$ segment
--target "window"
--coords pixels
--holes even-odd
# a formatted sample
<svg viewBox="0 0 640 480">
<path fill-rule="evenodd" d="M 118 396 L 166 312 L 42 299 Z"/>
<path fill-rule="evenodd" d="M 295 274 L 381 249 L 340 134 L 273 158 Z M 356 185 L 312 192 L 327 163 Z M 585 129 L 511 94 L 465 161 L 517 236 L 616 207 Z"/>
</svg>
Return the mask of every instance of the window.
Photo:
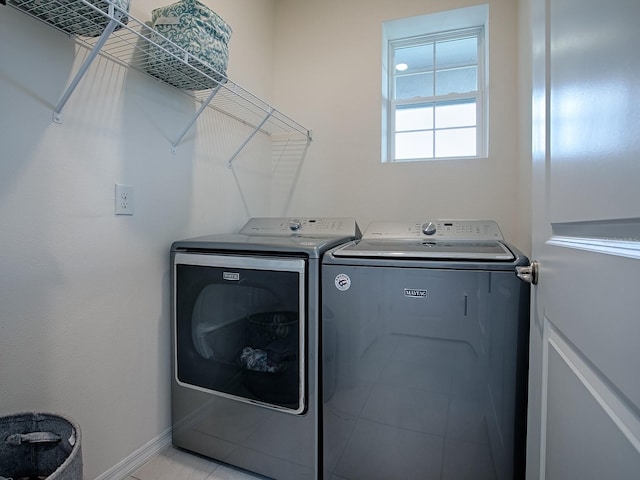
<svg viewBox="0 0 640 480">
<path fill-rule="evenodd" d="M 457 17 L 462 28 L 434 32 L 428 28 L 432 23 L 441 26 L 448 23 L 437 20 L 444 14 L 437 14 L 391 22 L 396 24 L 394 35 L 386 35 L 386 41 L 383 84 L 386 88 L 383 114 L 383 161 L 399 162 L 435 159 L 474 158 L 487 156 L 486 150 L 485 41 L 486 5 L 483 9 L 483 19 L 471 27 L 462 20 L 475 20 L 478 7 L 447 12 L 450 26 L 455 26 Z M 422 28 L 419 34 L 415 34 L 416 28 Z M 404 28 L 398 26 L 398 22 L 403 22 Z"/>
</svg>

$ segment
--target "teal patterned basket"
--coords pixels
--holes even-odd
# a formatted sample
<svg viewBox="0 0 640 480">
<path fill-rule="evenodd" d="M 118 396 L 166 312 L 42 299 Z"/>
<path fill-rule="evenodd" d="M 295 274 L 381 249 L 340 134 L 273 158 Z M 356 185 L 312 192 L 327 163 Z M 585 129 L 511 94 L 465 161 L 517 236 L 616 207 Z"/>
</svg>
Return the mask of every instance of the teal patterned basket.
<svg viewBox="0 0 640 480">
<path fill-rule="evenodd" d="M 200 90 L 212 88 L 225 81 L 229 53 L 228 46 L 232 31 L 222 18 L 203 4 L 195 0 L 182 0 L 176 3 L 153 10 L 151 27 L 153 31 L 148 39 L 160 47 L 150 44 L 145 69 L 152 75 L 178 88 L 189 90 Z M 190 54 L 185 58 L 184 51 Z M 195 71 L 191 66 L 198 68 Z"/>
<path fill-rule="evenodd" d="M 92 37 L 100 36 L 109 22 L 110 18 L 91 7 L 88 3 L 96 7 L 105 14 L 109 14 L 109 3 L 114 4 L 114 17 L 123 24 L 127 24 L 130 5 L 130 0 L 89 0 L 85 3 L 79 0 L 55 0 L 51 1 L 33 0 L 13 0 L 13 3 L 21 9 L 70 34 Z M 122 28 L 119 24 L 115 29 Z"/>
</svg>

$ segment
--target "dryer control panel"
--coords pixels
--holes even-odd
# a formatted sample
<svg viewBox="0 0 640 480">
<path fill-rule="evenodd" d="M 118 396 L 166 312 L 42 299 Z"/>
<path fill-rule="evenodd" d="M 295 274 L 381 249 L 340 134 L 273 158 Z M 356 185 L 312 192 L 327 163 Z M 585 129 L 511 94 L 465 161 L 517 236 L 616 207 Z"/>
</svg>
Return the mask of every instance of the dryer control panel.
<svg viewBox="0 0 640 480">
<path fill-rule="evenodd" d="M 363 239 L 372 239 L 405 240 L 430 238 L 449 241 L 460 240 L 486 241 L 490 240 L 497 241 L 503 241 L 502 234 L 496 222 L 491 220 L 418 220 L 416 221 L 384 221 L 372 222 L 363 234 Z"/>
<path fill-rule="evenodd" d="M 286 218 L 272 217 L 256 217 L 249 220 L 240 231 L 240 234 L 252 236 L 286 236 L 293 235 L 323 236 L 327 235 L 332 236 L 348 236 L 353 237 L 360 234 L 357 224 L 353 218 L 331 217 L 290 217 Z"/>
</svg>

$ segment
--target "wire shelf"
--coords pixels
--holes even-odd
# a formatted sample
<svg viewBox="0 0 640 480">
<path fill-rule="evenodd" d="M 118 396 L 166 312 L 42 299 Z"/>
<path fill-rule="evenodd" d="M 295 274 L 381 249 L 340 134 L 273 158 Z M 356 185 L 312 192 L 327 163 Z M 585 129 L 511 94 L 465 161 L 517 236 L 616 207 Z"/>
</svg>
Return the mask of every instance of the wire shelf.
<svg viewBox="0 0 640 480">
<path fill-rule="evenodd" d="M 61 111 L 96 55 L 100 54 L 118 63 L 146 74 L 158 81 L 179 89 L 193 97 L 201 105 L 197 113 L 172 144 L 174 150 L 205 108 L 211 108 L 226 115 L 247 126 L 251 131 L 248 138 L 229 161 L 229 165 L 250 139 L 258 132 L 271 136 L 285 136 L 307 142 L 311 141 L 311 131 L 229 79 L 210 65 L 197 58 L 121 8 L 122 0 L 8 0 L 7 4 L 68 34 L 74 35 L 75 41 L 92 51 L 68 87 L 54 111 L 54 121 L 61 122 Z"/>
</svg>

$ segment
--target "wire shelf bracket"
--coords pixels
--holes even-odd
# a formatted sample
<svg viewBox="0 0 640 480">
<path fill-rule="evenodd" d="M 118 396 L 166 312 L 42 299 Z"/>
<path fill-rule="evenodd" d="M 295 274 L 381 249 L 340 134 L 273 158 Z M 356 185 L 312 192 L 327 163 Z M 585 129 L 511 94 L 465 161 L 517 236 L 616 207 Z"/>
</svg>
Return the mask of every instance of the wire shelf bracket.
<svg viewBox="0 0 640 480">
<path fill-rule="evenodd" d="M 177 147 L 178 145 L 183 138 L 199 117 L 208 106 L 220 89 L 223 84 L 218 84 L 211 92 L 206 100 L 202 102 L 201 106 L 189 122 L 178 136 L 172 144 L 172 153 L 176 155 Z"/>
<path fill-rule="evenodd" d="M 56 123 L 62 123 L 62 110 L 90 66 L 97 56 L 104 45 L 119 23 L 115 18 L 115 9 L 113 4 L 109 4 L 109 14 L 110 20 L 95 45 L 91 50 L 90 53 L 81 66 L 59 101 L 54 110 L 53 115 L 53 121 Z"/>
<path fill-rule="evenodd" d="M 255 128 L 230 158 L 227 164 L 228 168 L 232 169 L 232 164 L 235 159 L 250 141 L 254 137 L 256 133 L 258 133 L 274 112 L 272 107 L 268 112 L 266 116 L 259 125 L 255 127 Z"/>
</svg>

